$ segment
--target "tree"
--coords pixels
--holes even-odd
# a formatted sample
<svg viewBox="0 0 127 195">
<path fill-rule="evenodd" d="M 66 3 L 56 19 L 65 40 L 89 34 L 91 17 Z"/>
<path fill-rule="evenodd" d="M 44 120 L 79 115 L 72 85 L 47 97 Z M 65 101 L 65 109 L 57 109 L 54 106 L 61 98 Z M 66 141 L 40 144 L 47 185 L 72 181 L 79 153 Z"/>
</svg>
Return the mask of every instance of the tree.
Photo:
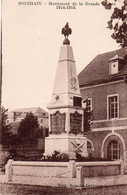
<svg viewBox="0 0 127 195">
<path fill-rule="evenodd" d="M 117 0 L 105 0 L 101 2 L 103 3 L 102 4 L 105 8 L 106 9 L 112 9 L 113 7 L 113 3 L 115 6 L 113 12 L 111 16 L 110 21 L 108 21 L 108 28 L 111 30 L 113 30 L 113 34 L 110 36 L 117 41 L 116 42 L 120 44 L 121 47 L 126 47 L 127 45 L 127 0 L 124 0 L 120 2 Z"/>
<path fill-rule="evenodd" d="M 1 131 L 2 131 L 1 134 L 1 140 L 2 144 L 6 145 L 10 144 L 10 138 L 11 134 L 10 129 L 10 125 L 7 124 L 7 120 L 8 116 L 7 113 L 8 109 L 5 109 L 3 106 L 1 109 L 2 118 Z"/>
<path fill-rule="evenodd" d="M 22 120 L 18 129 L 18 133 L 22 138 L 26 138 L 30 140 L 33 140 L 34 137 L 35 139 L 36 129 L 40 127 L 39 126 L 38 122 L 37 117 L 33 115 L 34 114 L 30 112 L 30 114 L 29 112 L 23 120 Z"/>
<path fill-rule="evenodd" d="M 45 127 L 38 127 L 40 128 L 36 128 L 35 133 L 35 138 L 44 138 L 49 136 L 49 128 Z"/>
<path fill-rule="evenodd" d="M 19 144 L 20 142 L 20 138 L 17 134 L 13 134 L 11 130 L 11 124 L 7 124 L 8 113 L 7 115 L 7 113 L 8 109 L 6 109 L 3 107 L 2 106 L 1 112 L 2 116 L 1 131 L 1 142 L 5 147 L 9 147 L 13 145 Z"/>
</svg>

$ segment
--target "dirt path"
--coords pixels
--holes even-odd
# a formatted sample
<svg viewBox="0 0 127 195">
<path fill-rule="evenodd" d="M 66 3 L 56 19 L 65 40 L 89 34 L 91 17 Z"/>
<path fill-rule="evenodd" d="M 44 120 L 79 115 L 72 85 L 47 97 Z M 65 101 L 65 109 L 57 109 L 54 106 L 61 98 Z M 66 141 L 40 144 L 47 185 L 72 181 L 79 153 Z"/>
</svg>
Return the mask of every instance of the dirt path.
<svg viewBox="0 0 127 195">
<path fill-rule="evenodd" d="M 127 186 L 120 186 L 106 187 L 94 188 L 90 189 L 90 188 L 78 190 L 79 189 L 75 189 L 59 188 L 53 187 L 35 186 L 26 185 L 10 184 L 0 184 L 0 195 L 51 195 L 49 194 L 54 195 L 127 195 Z"/>
</svg>

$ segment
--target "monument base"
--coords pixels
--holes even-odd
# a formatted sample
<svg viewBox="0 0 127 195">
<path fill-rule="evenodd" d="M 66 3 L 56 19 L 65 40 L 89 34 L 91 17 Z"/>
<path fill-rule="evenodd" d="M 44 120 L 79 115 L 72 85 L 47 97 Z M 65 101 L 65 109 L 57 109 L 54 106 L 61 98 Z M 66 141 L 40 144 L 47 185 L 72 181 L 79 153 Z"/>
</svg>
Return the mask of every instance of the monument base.
<svg viewBox="0 0 127 195">
<path fill-rule="evenodd" d="M 75 159 L 76 157 L 76 153 L 78 153 L 82 155 L 84 157 L 88 157 L 87 148 L 87 138 L 82 135 L 63 134 L 60 134 L 56 135 L 50 135 L 50 136 L 45 138 L 45 152 L 44 156 L 53 154 L 54 151 L 60 151 L 62 153 L 67 153 L 69 155 L 70 159 Z"/>
</svg>

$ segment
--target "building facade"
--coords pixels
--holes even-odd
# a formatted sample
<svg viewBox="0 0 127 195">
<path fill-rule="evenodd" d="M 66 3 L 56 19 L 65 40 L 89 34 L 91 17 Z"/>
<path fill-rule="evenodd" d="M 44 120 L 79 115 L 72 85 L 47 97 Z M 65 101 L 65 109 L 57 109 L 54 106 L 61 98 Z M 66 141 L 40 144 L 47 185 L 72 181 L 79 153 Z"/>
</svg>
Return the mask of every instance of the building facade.
<svg viewBox="0 0 127 195">
<path fill-rule="evenodd" d="M 35 107 L 33 108 L 17 109 L 12 111 L 8 113 L 8 116 L 7 123 L 10 123 L 19 122 L 26 117 L 27 114 L 31 112 L 36 116 L 37 116 L 38 122 L 40 127 L 48 128 L 48 113 L 39 107 Z"/>
<path fill-rule="evenodd" d="M 93 150 L 91 155 L 94 157 L 101 158 L 99 157 L 107 158 L 111 160 L 115 160 L 119 159 L 126 163 L 127 149 L 127 52 L 126 47 L 118 50 L 101 54 L 96 57 L 83 69 L 79 75 L 79 80 L 80 88 L 83 100 L 87 100 L 89 109 L 89 111 L 93 111 L 93 117 L 94 117 L 92 122 L 91 131 L 87 132 L 87 136 L 91 141 L 93 145 Z M 85 106 L 85 104 L 82 105 Z"/>
</svg>

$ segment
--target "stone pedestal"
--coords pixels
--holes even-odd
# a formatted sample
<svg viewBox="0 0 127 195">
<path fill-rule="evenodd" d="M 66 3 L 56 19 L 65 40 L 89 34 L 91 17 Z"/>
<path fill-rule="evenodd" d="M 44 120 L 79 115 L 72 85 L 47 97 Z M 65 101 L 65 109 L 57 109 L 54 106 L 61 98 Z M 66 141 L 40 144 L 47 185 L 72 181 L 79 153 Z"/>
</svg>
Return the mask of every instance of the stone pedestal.
<svg viewBox="0 0 127 195">
<path fill-rule="evenodd" d="M 76 153 L 78 153 L 85 157 L 87 157 L 88 156 L 87 151 L 87 139 L 81 135 L 73 135 L 62 134 L 58 135 L 51 135 L 45 139 L 45 155 L 49 155 L 53 153 L 56 149 L 56 151 L 60 151 L 62 153 L 67 153 L 69 155 L 70 159 L 75 159 L 76 157 Z"/>
</svg>

